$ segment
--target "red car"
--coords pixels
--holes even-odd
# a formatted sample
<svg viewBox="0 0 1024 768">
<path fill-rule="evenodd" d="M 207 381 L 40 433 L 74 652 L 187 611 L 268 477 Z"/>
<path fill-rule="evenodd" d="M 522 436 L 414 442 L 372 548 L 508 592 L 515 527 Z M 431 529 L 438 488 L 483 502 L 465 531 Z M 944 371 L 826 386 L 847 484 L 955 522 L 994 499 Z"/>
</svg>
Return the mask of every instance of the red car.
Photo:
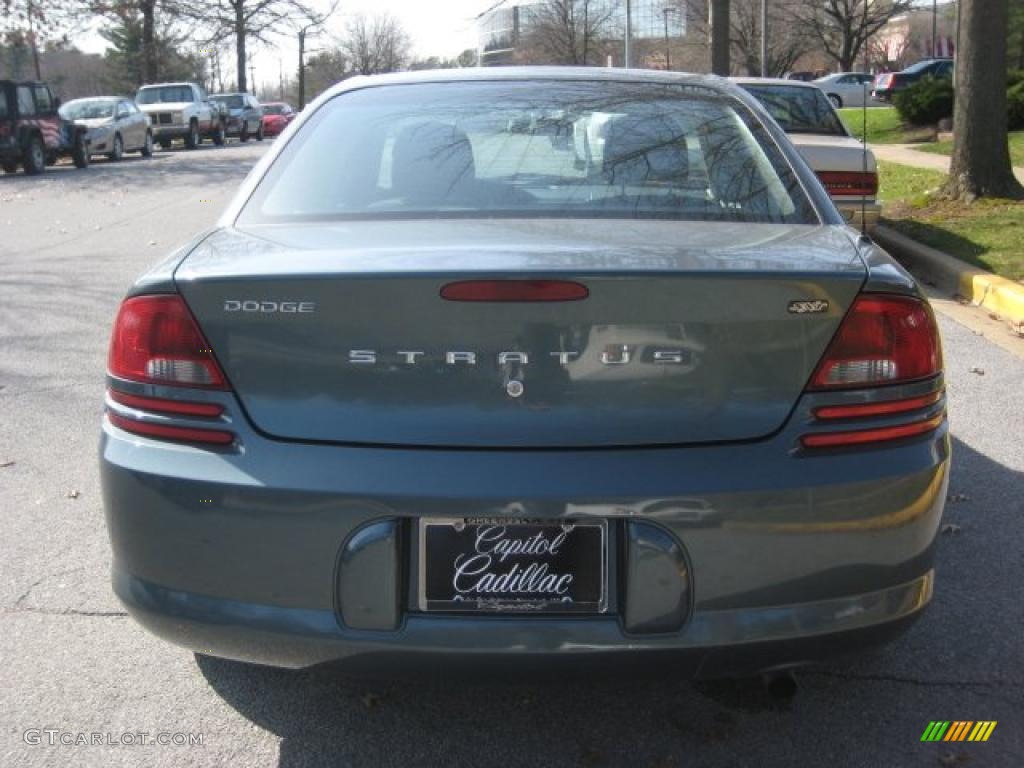
<svg viewBox="0 0 1024 768">
<path fill-rule="evenodd" d="M 280 134 L 289 123 L 296 117 L 296 113 L 289 104 L 282 102 L 263 102 L 263 111 L 262 123 L 264 135 L 271 136 Z"/>
</svg>

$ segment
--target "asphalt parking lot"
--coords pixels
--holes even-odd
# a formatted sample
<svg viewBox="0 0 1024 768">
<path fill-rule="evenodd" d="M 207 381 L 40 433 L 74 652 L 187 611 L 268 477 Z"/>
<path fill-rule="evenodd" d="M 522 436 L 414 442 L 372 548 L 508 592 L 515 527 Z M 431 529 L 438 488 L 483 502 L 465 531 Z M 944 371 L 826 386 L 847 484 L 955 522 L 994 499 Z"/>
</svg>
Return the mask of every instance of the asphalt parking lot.
<svg viewBox="0 0 1024 768">
<path fill-rule="evenodd" d="M 954 465 L 933 605 L 907 635 L 888 647 L 799 675 L 800 690 L 792 701 L 774 701 L 755 685 L 737 683 L 691 684 L 665 675 L 656 679 L 474 680 L 381 683 L 255 668 L 199 657 L 149 636 L 126 616 L 108 586 L 110 558 L 100 496 L 96 457 L 107 335 L 120 297 L 138 272 L 212 222 L 266 145 L 230 143 L 226 148 L 159 152 L 153 160 L 98 161 L 85 172 L 63 164 L 36 178 L 0 175 L 0 725 L 0 766 L 242 765 L 248 767 L 345 765 L 796 766 L 1020 766 L 1024 755 L 1024 360 L 942 313 L 954 447 Z M 998 720 L 987 743 L 920 743 L 921 734 L 932 720 Z M 201 734 L 202 744 L 141 745 L 158 734 Z M 51 745 L 47 733 L 101 735 L 99 744 Z"/>
</svg>

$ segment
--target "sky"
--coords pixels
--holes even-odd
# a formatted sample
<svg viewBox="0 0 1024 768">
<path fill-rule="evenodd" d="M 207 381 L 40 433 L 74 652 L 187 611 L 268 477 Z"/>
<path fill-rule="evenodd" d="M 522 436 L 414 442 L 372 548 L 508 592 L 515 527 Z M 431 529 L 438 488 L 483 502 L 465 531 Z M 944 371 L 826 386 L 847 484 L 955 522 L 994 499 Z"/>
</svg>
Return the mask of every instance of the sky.
<svg viewBox="0 0 1024 768">
<path fill-rule="evenodd" d="M 351 16 L 361 13 L 372 14 L 382 12 L 390 13 L 400 21 L 412 39 L 414 57 L 433 56 L 454 57 L 467 48 L 475 48 L 477 44 L 475 18 L 479 13 L 493 5 L 496 0 L 341 0 L 320 41 L 327 43 L 332 35 L 339 36 Z M 280 36 L 272 46 L 257 46 L 249 60 L 254 64 L 257 83 L 266 83 L 272 87 L 278 83 L 279 67 L 283 66 L 287 75 L 293 77 L 297 67 L 298 47 L 295 38 Z M 94 30 L 75 41 L 85 52 L 101 53 L 106 44 Z M 330 6 L 330 0 L 311 0 L 311 6 L 323 10 Z M 307 41 L 307 48 L 314 49 L 323 43 L 315 41 Z M 228 58 L 233 62 L 233 52 Z"/>
</svg>

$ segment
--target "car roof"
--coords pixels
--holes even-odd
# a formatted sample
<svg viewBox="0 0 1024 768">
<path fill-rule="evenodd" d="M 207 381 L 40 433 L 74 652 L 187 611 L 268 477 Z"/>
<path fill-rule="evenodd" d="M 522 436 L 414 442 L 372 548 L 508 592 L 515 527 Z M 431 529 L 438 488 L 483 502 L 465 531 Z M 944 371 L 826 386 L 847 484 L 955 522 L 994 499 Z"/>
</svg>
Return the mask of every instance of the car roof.
<svg viewBox="0 0 1024 768">
<path fill-rule="evenodd" d="M 710 89 L 728 91 L 728 80 L 718 76 L 654 70 L 590 67 L 534 66 L 510 66 L 506 67 L 474 67 L 455 69 L 426 70 L 353 77 L 335 84 L 325 95 L 331 95 L 370 85 L 458 82 L 496 82 L 522 80 L 577 81 L 581 80 L 594 81 L 666 83 L 682 83 L 705 86 Z"/>
<path fill-rule="evenodd" d="M 739 86 L 750 85 L 767 85 L 806 88 L 817 88 L 813 81 L 792 80 L 780 78 L 740 77 L 730 77 L 729 81 Z"/>
<path fill-rule="evenodd" d="M 185 86 L 192 86 L 197 84 L 183 80 L 182 82 L 164 82 L 147 84 L 140 86 L 140 89 L 162 87 Z"/>
</svg>

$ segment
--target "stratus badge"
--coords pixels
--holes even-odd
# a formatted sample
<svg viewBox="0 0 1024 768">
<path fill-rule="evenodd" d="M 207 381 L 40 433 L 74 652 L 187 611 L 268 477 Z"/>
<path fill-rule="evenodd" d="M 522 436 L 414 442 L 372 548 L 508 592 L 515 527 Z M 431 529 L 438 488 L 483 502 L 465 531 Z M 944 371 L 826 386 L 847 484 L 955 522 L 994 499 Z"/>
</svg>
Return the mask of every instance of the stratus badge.
<svg viewBox="0 0 1024 768">
<path fill-rule="evenodd" d="M 788 312 L 792 314 L 814 314 L 827 312 L 829 308 L 829 302 L 826 300 L 795 300 L 788 303 Z"/>
</svg>

